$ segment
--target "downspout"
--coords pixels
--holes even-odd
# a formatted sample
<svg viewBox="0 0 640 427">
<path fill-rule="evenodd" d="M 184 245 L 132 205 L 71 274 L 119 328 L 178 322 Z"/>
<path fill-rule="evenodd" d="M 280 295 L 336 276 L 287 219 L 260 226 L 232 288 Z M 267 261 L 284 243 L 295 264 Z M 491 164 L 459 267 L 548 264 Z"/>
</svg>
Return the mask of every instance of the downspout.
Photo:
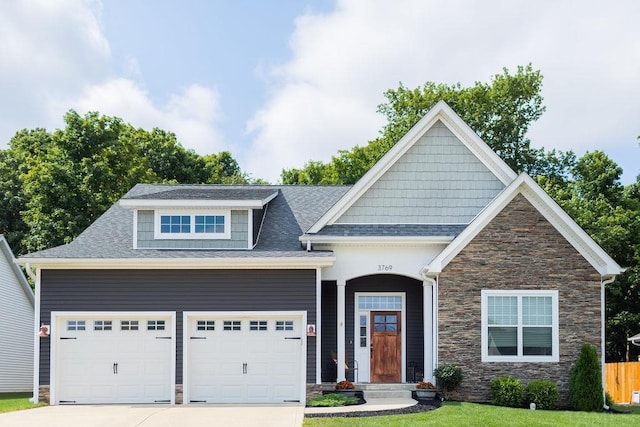
<svg viewBox="0 0 640 427">
<path fill-rule="evenodd" d="M 34 273 L 28 261 L 24 266 L 29 277 L 33 280 L 35 289 L 34 296 L 34 331 L 39 331 L 40 325 L 40 275 L 38 270 Z M 35 404 L 39 402 L 39 370 L 40 348 L 40 337 L 34 332 L 34 347 L 33 374 L 32 397 L 30 401 Z"/>
<path fill-rule="evenodd" d="M 605 309 L 606 305 L 605 300 L 605 287 L 614 281 L 616 277 L 615 274 L 607 279 L 604 278 L 607 276 L 602 276 L 601 285 L 601 377 L 603 394 L 604 410 L 610 410 L 606 403 L 606 393 L 605 386 L 606 388 L 605 377 L 605 348 L 606 344 L 605 339 L 605 328 L 606 324 L 605 319 Z"/>
</svg>

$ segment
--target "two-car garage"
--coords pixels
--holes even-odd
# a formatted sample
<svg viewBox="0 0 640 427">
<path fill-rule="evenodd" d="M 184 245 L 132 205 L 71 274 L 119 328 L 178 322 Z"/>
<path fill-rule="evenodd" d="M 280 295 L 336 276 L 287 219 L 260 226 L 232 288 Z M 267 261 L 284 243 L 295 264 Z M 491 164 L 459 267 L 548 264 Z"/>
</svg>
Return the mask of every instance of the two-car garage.
<svg viewBox="0 0 640 427">
<path fill-rule="evenodd" d="M 176 324 L 176 312 L 52 312 L 51 356 L 51 404 L 144 403 L 175 403 L 176 361 L 179 357 L 183 365 L 178 380 L 182 379 L 184 403 L 278 403 L 303 401 L 306 379 L 306 339 L 303 326 L 307 316 L 304 312 L 182 312 L 182 329 Z M 175 346 L 179 340 L 183 346 Z"/>
</svg>

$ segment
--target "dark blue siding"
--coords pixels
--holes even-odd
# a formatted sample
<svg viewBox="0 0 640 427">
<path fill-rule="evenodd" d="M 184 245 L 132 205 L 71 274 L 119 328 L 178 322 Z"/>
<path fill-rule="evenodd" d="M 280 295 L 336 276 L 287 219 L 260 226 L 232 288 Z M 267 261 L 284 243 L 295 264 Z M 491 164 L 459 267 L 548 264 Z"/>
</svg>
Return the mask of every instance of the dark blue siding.
<svg viewBox="0 0 640 427">
<path fill-rule="evenodd" d="M 183 311 L 306 311 L 308 323 L 316 324 L 315 304 L 316 300 L 316 270 L 43 270 L 41 278 L 41 323 L 50 324 L 51 311 L 175 311 L 177 327 L 176 384 L 182 384 L 182 330 Z M 48 385 L 50 380 L 49 363 L 50 341 L 42 339 L 40 354 L 40 385 Z M 315 368 L 316 340 L 310 338 L 307 342 L 307 382 L 315 383 Z"/>
</svg>

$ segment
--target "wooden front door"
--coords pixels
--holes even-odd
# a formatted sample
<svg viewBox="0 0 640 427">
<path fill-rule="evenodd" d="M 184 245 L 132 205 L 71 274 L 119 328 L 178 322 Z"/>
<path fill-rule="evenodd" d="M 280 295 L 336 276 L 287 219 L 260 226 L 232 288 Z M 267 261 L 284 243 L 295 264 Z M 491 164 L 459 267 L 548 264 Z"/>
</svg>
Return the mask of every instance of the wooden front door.
<svg viewBox="0 0 640 427">
<path fill-rule="evenodd" d="M 402 365 L 401 358 L 401 311 L 371 311 L 371 321 L 370 319 L 371 331 L 370 365 L 371 373 L 371 382 L 386 383 L 399 383 L 401 380 L 401 369 Z"/>
</svg>

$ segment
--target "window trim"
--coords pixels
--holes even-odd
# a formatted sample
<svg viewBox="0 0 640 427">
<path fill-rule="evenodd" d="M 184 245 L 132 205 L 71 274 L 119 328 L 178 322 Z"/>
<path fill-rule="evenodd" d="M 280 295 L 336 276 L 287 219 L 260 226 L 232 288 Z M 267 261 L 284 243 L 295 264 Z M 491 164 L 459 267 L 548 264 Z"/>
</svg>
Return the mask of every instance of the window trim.
<svg viewBox="0 0 640 427">
<path fill-rule="evenodd" d="M 482 362 L 559 362 L 559 317 L 558 290 L 481 290 L 481 350 Z M 552 297 L 552 354 L 548 356 L 538 355 L 532 355 L 528 356 L 522 355 L 523 346 L 522 343 L 522 296 Z M 518 312 L 517 339 L 518 355 L 511 356 L 501 355 L 488 355 L 488 296 L 518 296 Z"/>
<path fill-rule="evenodd" d="M 231 239 L 231 210 L 197 209 L 160 209 L 154 211 L 154 238 L 158 240 L 169 240 L 218 239 Z M 161 233 L 161 216 L 190 216 L 190 233 Z M 224 216 L 224 233 L 195 233 L 196 220 L 195 216 Z"/>
</svg>

